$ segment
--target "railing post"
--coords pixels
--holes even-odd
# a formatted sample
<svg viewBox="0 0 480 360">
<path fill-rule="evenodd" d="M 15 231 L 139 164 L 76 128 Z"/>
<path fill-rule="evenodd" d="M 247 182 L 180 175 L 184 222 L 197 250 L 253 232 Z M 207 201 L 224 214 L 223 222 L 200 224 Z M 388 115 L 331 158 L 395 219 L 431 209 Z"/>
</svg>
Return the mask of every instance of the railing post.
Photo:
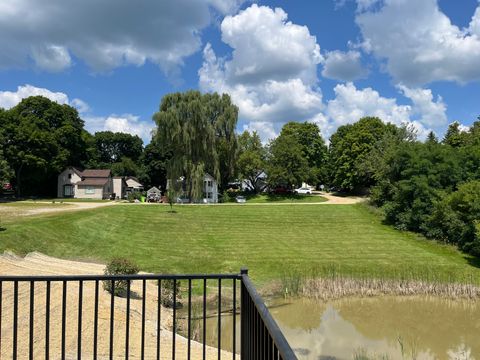
<svg viewBox="0 0 480 360">
<path fill-rule="evenodd" d="M 241 328 L 240 332 L 241 337 L 240 342 L 240 356 L 241 360 L 246 360 L 248 357 L 247 343 L 248 339 L 248 314 L 246 309 L 247 305 L 248 297 L 247 291 L 244 285 L 244 281 L 243 280 L 244 276 L 248 276 L 248 268 L 241 268 L 240 273 L 241 277 L 242 277 L 240 281 L 241 285 L 240 304 L 240 323 Z"/>
</svg>

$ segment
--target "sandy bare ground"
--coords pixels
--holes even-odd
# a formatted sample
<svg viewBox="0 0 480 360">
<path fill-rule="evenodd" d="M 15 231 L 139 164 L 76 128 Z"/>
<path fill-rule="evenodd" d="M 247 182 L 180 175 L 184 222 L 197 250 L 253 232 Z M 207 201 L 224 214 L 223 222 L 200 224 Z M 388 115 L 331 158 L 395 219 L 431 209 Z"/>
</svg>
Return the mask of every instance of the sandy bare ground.
<svg viewBox="0 0 480 360">
<path fill-rule="evenodd" d="M 37 253 L 28 254 L 24 259 L 10 253 L 0 254 L 0 275 L 64 275 L 103 274 L 104 265 L 63 260 L 50 257 Z M 79 287 L 78 283 L 69 283 L 67 290 L 66 333 L 66 359 L 77 359 L 78 344 L 77 339 L 78 331 Z M 37 283 L 34 288 L 34 359 L 45 359 L 46 309 L 46 283 Z M 93 352 L 94 304 L 95 282 L 84 282 L 83 289 L 82 318 L 82 333 L 81 352 L 83 357 L 92 358 Z M 12 358 L 13 320 L 13 283 L 4 282 L 2 291 L 1 340 L 0 359 L 8 359 Z M 146 284 L 145 359 L 156 359 L 157 329 L 157 285 L 151 281 Z M 62 303 L 62 283 L 51 282 L 50 319 L 50 359 L 60 359 L 62 329 L 61 325 Z M 18 359 L 27 359 L 29 348 L 30 284 L 21 282 L 18 289 Z M 110 294 L 103 290 L 101 282 L 99 287 L 98 324 L 98 359 L 107 359 L 109 355 L 110 313 Z M 141 317 L 142 311 L 141 282 L 134 282 L 131 289 L 138 295 L 131 299 L 130 326 L 130 359 L 139 359 L 141 355 Z M 114 359 L 125 359 L 126 325 L 126 298 L 115 297 L 114 308 Z M 172 359 L 172 310 L 161 306 L 160 337 L 161 359 Z M 187 339 L 176 334 L 176 357 L 183 359 L 187 357 Z M 191 345 L 192 359 L 200 359 L 202 355 L 202 344 L 192 341 Z M 217 349 L 207 346 L 207 358 L 217 358 Z M 232 358 L 232 353 L 222 352 L 222 358 Z"/>
<path fill-rule="evenodd" d="M 363 197 L 347 196 L 346 197 L 340 196 L 336 196 L 330 193 L 322 193 L 321 196 L 327 199 L 327 201 L 322 203 L 322 204 L 329 205 L 343 205 L 354 204 L 359 203 L 366 200 L 367 199 Z"/>
</svg>

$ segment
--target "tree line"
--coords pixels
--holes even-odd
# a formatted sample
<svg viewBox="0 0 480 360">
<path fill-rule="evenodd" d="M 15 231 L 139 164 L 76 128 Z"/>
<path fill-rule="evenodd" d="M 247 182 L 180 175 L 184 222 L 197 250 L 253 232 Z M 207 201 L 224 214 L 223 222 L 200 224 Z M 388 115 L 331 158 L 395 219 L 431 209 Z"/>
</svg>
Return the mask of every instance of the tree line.
<svg viewBox="0 0 480 360">
<path fill-rule="evenodd" d="M 228 95 L 204 94 L 196 91 L 164 95 L 157 112 L 153 116 L 156 126 L 149 144 L 145 146 L 139 136 L 105 131 L 90 134 L 85 130 L 84 123 L 75 109 L 67 105 L 61 105 L 39 96 L 26 98 L 10 110 L 0 109 L 0 179 L 12 182 L 20 195 L 55 195 L 57 175 L 68 165 L 83 168 L 109 168 L 116 176 L 136 176 L 145 186 L 156 185 L 164 189 L 168 179 L 183 178 L 188 196 L 193 199 L 201 194 L 204 174 L 208 173 L 218 180 L 221 191 L 227 190 L 233 182 L 243 179 L 248 191 L 256 193 L 268 188 L 282 187 L 291 188 L 305 183 L 343 192 L 369 194 L 372 204 L 381 209 L 386 221 L 399 229 L 420 232 L 426 236 L 459 246 L 465 252 L 480 256 L 480 119 L 464 132 L 456 122 L 450 125 L 443 139 L 439 140 L 432 132 L 425 141 L 419 141 L 413 128 L 392 125 L 374 117 L 366 117 L 353 124 L 340 126 L 330 138 L 328 147 L 316 124 L 292 122 L 285 124 L 276 138 L 264 144 L 257 133 L 246 131 L 236 135 L 238 110 Z"/>
<path fill-rule="evenodd" d="M 137 176 L 147 185 L 154 183 L 158 186 L 165 177 L 165 155 L 159 152 L 154 140 L 144 148 L 142 139 L 135 135 L 103 131 L 92 134 L 85 130 L 83 121 L 74 107 L 59 104 L 41 96 L 34 96 L 22 100 L 18 105 L 8 110 L 0 109 L 0 182 L 12 184 L 18 196 L 56 196 L 57 175 L 69 166 L 81 168 L 104 168 L 111 169 L 114 176 Z"/>
</svg>

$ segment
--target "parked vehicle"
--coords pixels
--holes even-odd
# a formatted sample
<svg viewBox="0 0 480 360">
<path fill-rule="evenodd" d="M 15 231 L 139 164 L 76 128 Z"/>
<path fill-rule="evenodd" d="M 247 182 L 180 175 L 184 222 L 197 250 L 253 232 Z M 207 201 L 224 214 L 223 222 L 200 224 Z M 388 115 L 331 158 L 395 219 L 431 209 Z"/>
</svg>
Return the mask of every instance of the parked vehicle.
<svg viewBox="0 0 480 360">
<path fill-rule="evenodd" d="M 190 203 L 190 199 L 186 197 L 177 197 L 176 202 L 182 204 Z"/>
<path fill-rule="evenodd" d="M 246 203 L 246 199 L 245 196 L 237 196 L 235 199 L 237 203 Z"/>
<path fill-rule="evenodd" d="M 302 188 L 295 189 L 294 192 L 296 194 L 309 195 L 311 194 L 311 190 L 309 188 L 301 187 Z"/>
</svg>

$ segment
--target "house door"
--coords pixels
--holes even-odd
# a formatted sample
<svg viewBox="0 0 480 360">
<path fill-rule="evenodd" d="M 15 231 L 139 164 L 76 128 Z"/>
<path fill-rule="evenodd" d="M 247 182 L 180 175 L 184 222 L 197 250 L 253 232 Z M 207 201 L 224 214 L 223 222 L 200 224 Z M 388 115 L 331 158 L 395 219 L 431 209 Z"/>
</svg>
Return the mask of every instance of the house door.
<svg viewBox="0 0 480 360">
<path fill-rule="evenodd" d="M 66 197 L 72 197 L 73 195 L 73 189 L 72 185 L 64 185 L 64 189 L 63 196 Z"/>
</svg>

